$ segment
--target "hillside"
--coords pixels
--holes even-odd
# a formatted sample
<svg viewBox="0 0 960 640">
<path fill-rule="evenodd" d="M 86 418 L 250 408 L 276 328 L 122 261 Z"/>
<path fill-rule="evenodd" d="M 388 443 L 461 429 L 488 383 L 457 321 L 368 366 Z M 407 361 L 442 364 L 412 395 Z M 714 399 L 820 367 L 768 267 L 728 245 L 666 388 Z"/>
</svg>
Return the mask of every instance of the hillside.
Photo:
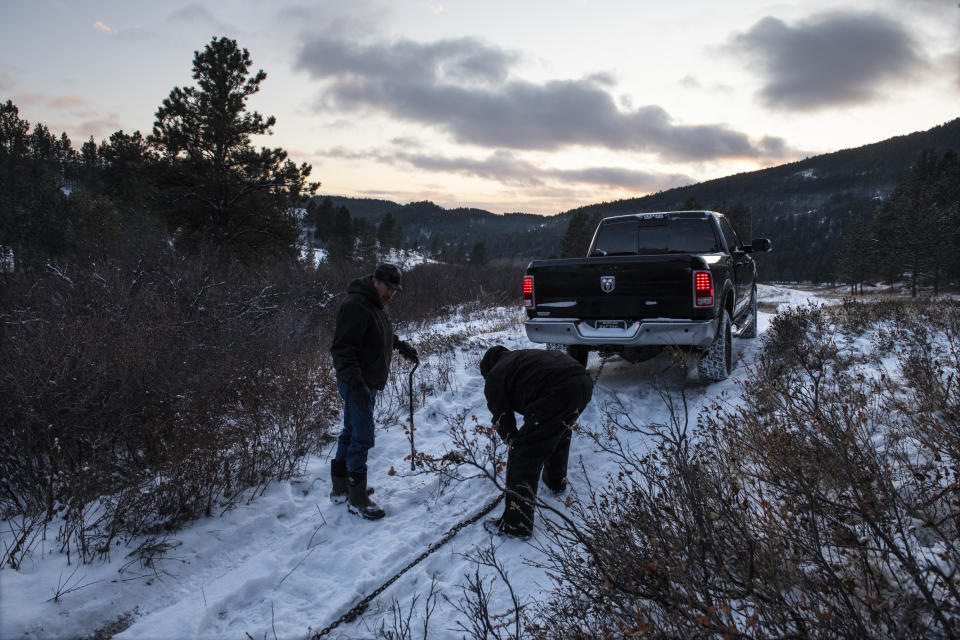
<svg viewBox="0 0 960 640">
<path fill-rule="evenodd" d="M 740 203 L 748 209 L 750 228 L 738 229 L 745 236 L 771 237 L 776 251 L 762 260 L 767 279 L 830 280 L 840 234 L 850 220 L 871 216 L 878 200 L 884 198 L 925 149 L 960 151 L 960 118 L 934 128 L 757 171 L 746 172 L 636 198 L 603 202 L 601 193 L 597 203 L 548 216 L 521 213 L 500 215 L 477 209 L 445 209 L 427 201 L 402 205 L 391 201 L 330 196 L 335 205 L 346 206 L 353 215 L 377 222 L 389 211 L 403 228 L 405 241 L 427 247 L 435 236 L 447 243 L 485 243 L 489 259 L 519 256 L 528 259 L 556 256 L 570 217 L 578 211 L 604 216 L 633 212 L 682 209 L 692 199 L 701 207 L 721 210 Z M 816 259 L 797 259 L 815 253 Z"/>
<path fill-rule="evenodd" d="M 691 197 L 708 207 L 717 202 L 742 203 L 750 209 L 756 220 L 762 221 L 778 215 L 807 213 L 816 210 L 832 200 L 847 198 L 871 200 L 888 194 L 903 172 L 910 168 L 924 149 L 960 151 L 960 118 L 924 131 L 896 137 L 851 149 L 847 149 L 761 170 L 737 174 L 641 197 L 591 205 L 568 211 L 561 215 L 571 214 L 579 210 L 600 211 L 604 216 L 635 211 L 669 210 L 679 208 Z"/>
<path fill-rule="evenodd" d="M 513 259 L 519 257 L 526 259 L 550 257 L 556 252 L 566 228 L 566 220 L 550 216 L 521 213 L 495 214 L 481 209 L 467 208 L 446 209 L 428 201 L 415 202 L 404 205 L 383 200 L 361 199 L 336 196 L 317 196 L 318 201 L 328 197 L 335 207 L 346 206 L 352 217 L 365 219 L 375 224 L 380 222 L 387 213 L 391 214 L 403 231 L 404 242 L 429 249 L 435 238 L 446 244 L 461 245 L 467 249 L 478 243 L 484 243 L 488 259 Z"/>
</svg>

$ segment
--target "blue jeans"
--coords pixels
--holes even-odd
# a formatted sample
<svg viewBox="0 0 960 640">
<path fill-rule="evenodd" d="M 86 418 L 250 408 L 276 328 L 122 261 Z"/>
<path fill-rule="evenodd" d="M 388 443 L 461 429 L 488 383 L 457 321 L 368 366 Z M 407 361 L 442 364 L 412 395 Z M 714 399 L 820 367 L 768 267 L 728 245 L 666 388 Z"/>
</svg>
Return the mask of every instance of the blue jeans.
<svg viewBox="0 0 960 640">
<path fill-rule="evenodd" d="M 344 402 L 344 428 L 338 440 L 338 445 L 335 459 L 346 462 L 348 472 L 366 472 L 366 465 L 368 452 L 374 445 L 374 426 L 373 409 L 378 391 L 370 389 L 371 403 L 367 405 L 362 405 L 356 401 L 353 389 L 344 382 L 337 380 L 337 389 Z"/>
</svg>

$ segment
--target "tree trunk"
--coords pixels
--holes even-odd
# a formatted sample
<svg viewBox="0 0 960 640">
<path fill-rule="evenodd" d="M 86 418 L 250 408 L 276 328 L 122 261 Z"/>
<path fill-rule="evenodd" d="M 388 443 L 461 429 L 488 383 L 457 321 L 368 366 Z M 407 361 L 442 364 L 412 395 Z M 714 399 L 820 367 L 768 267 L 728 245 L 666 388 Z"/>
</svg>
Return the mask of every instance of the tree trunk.
<svg viewBox="0 0 960 640">
<path fill-rule="evenodd" d="M 917 283 L 918 279 L 919 259 L 915 252 L 913 258 L 912 263 L 911 278 L 911 297 L 916 299 L 917 295 Z"/>
</svg>

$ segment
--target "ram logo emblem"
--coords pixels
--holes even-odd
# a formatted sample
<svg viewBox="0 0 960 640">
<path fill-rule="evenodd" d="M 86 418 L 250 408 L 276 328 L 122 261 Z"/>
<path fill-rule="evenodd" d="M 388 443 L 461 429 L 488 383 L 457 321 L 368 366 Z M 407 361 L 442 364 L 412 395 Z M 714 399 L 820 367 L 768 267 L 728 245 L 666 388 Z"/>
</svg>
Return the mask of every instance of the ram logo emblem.
<svg viewBox="0 0 960 640">
<path fill-rule="evenodd" d="M 611 293 L 615 288 L 615 276 L 601 276 L 600 281 L 600 286 L 602 291 L 606 293 Z"/>
</svg>

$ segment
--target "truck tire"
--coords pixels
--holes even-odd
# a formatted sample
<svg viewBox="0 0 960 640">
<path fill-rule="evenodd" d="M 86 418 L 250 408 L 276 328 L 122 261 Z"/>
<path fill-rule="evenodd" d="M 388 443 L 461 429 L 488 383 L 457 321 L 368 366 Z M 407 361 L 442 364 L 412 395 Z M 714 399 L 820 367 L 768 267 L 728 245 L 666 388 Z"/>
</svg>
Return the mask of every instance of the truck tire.
<svg viewBox="0 0 960 640">
<path fill-rule="evenodd" d="M 566 350 L 567 354 L 583 366 L 586 367 L 588 359 L 589 351 L 586 346 L 580 345 L 567 345 Z"/>
<path fill-rule="evenodd" d="M 752 339 L 757 337 L 758 333 L 757 296 L 756 286 L 752 292 L 750 305 L 745 317 L 746 325 L 738 336 L 741 338 Z"/>
<path fill-rule="evenodd" d="M 732 369 L 732 341 L 730 317 L 728 312 L 724 310 L 716 337 L 713 342 L 704 353 L 698 364 L 698 373 L 701 380 L 707 382 L 721 381 L 728 377 Z"/>
</svg>

